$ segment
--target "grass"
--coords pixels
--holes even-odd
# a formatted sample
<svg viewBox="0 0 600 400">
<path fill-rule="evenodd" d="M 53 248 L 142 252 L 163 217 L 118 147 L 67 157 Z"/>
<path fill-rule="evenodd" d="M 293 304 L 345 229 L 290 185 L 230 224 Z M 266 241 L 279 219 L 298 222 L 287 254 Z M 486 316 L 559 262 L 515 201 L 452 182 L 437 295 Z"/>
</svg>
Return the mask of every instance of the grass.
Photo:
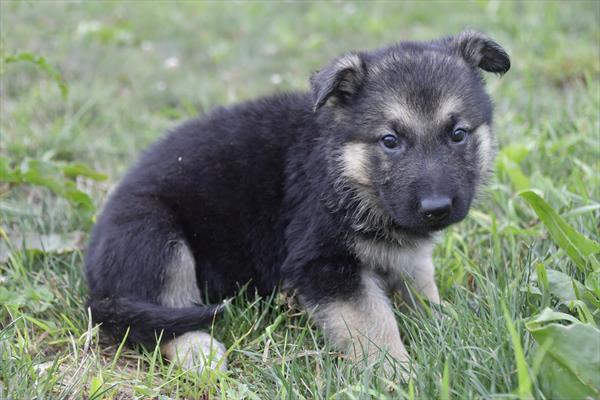
<svg viewBox="0 0 600 400">
<path fill-rule="evenodd" d="M 458 32 L 468 25 L 482 28 L 507 48 L 514 66 L 504 78 L 486 77 L 496 105 L 495 124 L 501 151 L 495 178 L 466 221 L 448 230 L 435 253 L 438 286 L 447 305 L 445 321 L 430 317 L 425 311 L 398 310 L 400 330 L 416 363 L 416 378 L 407 385 L 385 381 L 376 370 L 361 370 L 338 358 L 303 312 L 287 297 L 275 294 L 267 299 L 238 296 L 224 317 L 215 321 L 214 332 L 229 348 L 230 372 L 224 376 L 190 374 L 162 361 L 157 351 L 138 352 L 103 342 L 86 314 L 82 245 L 90 227 L 90 215 L 82 211 L 82 202 L 65 197 L 67 192 L 37 185 L 0 183 L 0 227 L 5 234 L 0 255 L 12 244 L 11 257 L 0 257 L 0 399 L 51 398 L 255 398 L 419 398 L 553 398 L 541 379 L 541 353 L 524 322 L 546 307 L 573 313 L 535 279 L 541 267 L 562 272 L 585 283 L 595 274 L 579 267 L 552 240 L 531 207 L 516 192 L 533 187 L 576 230 L 597 241 L 600 236 L 600 29 L 600 4 L 593 2 L 479 1 L 472 2 L 280 3 L 155 2 L 0 2 L 1 55 L 0 122 L 0 153 L 12 168 L 32 160 L 42 162 L 45 170 L 84 163 L 109 176 L 106 181 L 81 177 L 57 181 L 61 188 L 71 182 L 100 208 L 111 188 L 143 148 L 179 122 L 213 107 L 277 91 L 307 88 L 307 75 L 332 57 L 351 49 L 369 48 L 403 39 L 427 39 Z M 44 240 L 45 251 L 20 251 L 21 243 Z M 25 53 L 29 55 L 6 63 L 7 57 Z M 592 307 L 593 319 L 598 320 L 598 309 Z"/>
</svg>

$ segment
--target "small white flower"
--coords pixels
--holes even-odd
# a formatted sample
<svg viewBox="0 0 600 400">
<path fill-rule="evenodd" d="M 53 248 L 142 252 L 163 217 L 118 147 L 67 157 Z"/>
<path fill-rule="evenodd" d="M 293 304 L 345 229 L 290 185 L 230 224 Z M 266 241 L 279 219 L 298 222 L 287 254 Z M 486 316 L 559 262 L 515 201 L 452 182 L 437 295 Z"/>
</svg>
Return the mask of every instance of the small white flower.
<svg viewBox="0 0 600 400">
<path fill-rule="evenodd" d="M 164 62 L 164 67 L 167 69 L 174 69 L 179 67 L 180 63 L 178 58 L 176 57 L 168 57 Z"/>
<path fill-rule="evenodd" d="M 275 85 L 278 85 L 282 83 L 283 79 L 281 75 L 277 73 L 273 74 L 272 74 L 270 78 L 271 83 Z"/>
<path fill-rule="evenodd" d="M 163 81 L 158 81 L 156 84 L 156 86 L 157 90 L 161 91 L 165 91 L 167 87 L 166 83 Z"/>
</svg>

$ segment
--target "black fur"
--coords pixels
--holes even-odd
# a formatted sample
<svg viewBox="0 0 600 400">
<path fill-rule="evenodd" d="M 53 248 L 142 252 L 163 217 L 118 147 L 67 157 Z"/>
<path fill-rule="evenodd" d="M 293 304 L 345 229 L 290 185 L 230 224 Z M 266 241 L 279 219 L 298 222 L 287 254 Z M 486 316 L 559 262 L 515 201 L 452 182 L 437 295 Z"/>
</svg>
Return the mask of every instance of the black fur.
<svg viewBox="0 0 600 400">
<path fill-rule="evenodd" d="M 110 197 L 94 229 L 87 253 L 86 267 L 93 319 L 119 337 L 130 327 L 129 341 L 151 345 L 159 334 L 174 336 L 210 323 L 218 307 L 201 305 L 172 310 L 159 302 L 176 245 L 187 244 L 195 259 L 198 288 L 213 301 L 235 294 L 241 285 L 249 283 L 249 291 L 266 294 L 281 286 L 298 290 L 307 306 L 358 295 L 362 267 L 348 245 L 355 237 L 400 238 L 406 247 L 429 237 L 432 232 L 464 218 L 483 173 L 477 160 L 478 142 L 472 141 L 459 148 L 446 145 L 448 125 L 426 125 L 428 135 L 423 140 L 407 126 L 386 119 L 381 112 L 389 102 L 404 99 L 412 110 L 426 116 L 436 111 L 439 99 L 450 93 L 460 98 L 464 106 L 461 116 L 473 129 L 492 120 L 492 108 L 477 67 L 503 73 L 510 67 L 506 53 L 496 44 L 473 35 L 474 45 L 467 36 L 424 43 L 407 42 L 371 52 L 348 55 L 358 64 L 336 61 L 313 75 L 311 93 L 282 94 L 215 110 L 206 116 L 186 123 L 152 146 L 129 172 Z M 338 160 L 339 150 L 347 143 L 362 143 L 369 148 L 369 175 L 377 213 L 365 218 L 364 203 L 356 196 L 367 189 L 341 176 Z M 453 214 L 440 224 L 429 224 L 416 214 L 417 201 L 432 191 L 448 193 L 455 200 Z M 407 146 L 401 155 L 383 153 L 375 132 L 395 130 Z M 369 66 L 380 66 L 378 74 Z"/>
</svg>

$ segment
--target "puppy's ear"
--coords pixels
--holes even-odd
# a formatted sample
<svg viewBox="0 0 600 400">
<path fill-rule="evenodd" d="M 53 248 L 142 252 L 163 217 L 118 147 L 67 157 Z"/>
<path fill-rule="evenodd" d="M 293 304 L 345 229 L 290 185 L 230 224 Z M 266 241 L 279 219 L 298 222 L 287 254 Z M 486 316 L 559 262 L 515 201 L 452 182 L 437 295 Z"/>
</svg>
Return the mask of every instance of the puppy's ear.
<svg viewBox="0 0 600 400">
<path fill-rule="evenodd" d="M 347 101 L 353 95 L 358 91 L 364 80 L 366 72 L 365 63 L 359 54 L 353 53 L 349 53 L 333 61 L 331 64 L 312 74 L 310 80 L 313 98 L 313 111 L 316 111 L 324 105 L 331 99 L 335 99 L 341 102 Z"/>
<path fill-rule="evenodd" d="M 478 67 L 486 71 L 501 74 L 506 73 L 510 68 L 510 58 L 503 48 L 497 43 L 481 32 L 472 29 L 468 29 L 451 39 L 451 44 L 458 52 L 461 57 L 465 59 L 468 63 L 474 67 Z"/>
</svg>

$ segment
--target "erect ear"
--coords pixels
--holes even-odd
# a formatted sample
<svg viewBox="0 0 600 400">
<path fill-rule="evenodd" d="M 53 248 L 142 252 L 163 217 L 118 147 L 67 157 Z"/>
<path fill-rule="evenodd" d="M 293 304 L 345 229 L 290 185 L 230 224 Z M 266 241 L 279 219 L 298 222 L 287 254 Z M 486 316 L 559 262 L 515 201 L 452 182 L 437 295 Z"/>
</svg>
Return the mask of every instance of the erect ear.
<svg viewBox="0 0 600 400">
<path fill-rule="evenodd" d="M 366 72 L 365 63 L 359 54 L 354 53 L 350 53 L 338 58 L 328 65 L 320 70 L 312 74 L 310 80 L 313 98 L 313 111 L 316 111 L 324 105 L 331 99 L 336 99 L 342 102 L 347 100 L 358 91 L 363 82 Z"/>
<path fill-rule="evenodd" d="M 507 72 L 510 68 L 510 58 L 503 48 L 497 43 L 481 32 L 472 29 L 468 29 L 451 39 L 452 46 L 458 51 L 459 55 L 467 61 L 471 66 L 480 68 L 485 71 L 503 74 Z"/>
</svg>

